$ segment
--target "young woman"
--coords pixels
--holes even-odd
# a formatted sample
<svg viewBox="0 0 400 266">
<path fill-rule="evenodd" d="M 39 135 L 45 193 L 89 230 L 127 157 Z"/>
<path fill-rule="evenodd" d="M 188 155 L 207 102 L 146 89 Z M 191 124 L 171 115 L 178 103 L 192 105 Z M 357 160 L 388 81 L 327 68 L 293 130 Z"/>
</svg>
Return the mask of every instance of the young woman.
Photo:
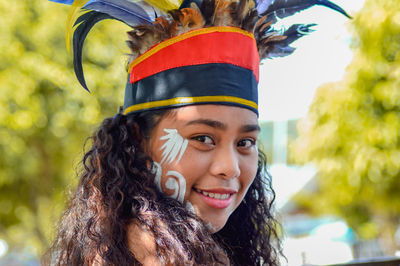
<svg viewBox="0 0 400 266">
<path fill-rule="evenodd" d="M 294 25 L 281 36 L 270 27 L 277 17 L 284 17 L 313 5 L 313 1 L 264 1 L 234 0 L 174 1 L 151 1 L 147 3 L 116 0 L 74 2 L 74 11 L 82 6 L 89 11 L 79 17 L 74 36 L 75 71 L 80 82 L 86 88 L 80 64 L 81 48 L 87 33 L 97 21 L 107 18 L 119 19 L 135 28 L 128 34 L 132 53 L 123 112 L 105 120 L 92 138 L 92 147 L 85 155 L 79 184 L 61 221 L 57 237 L 44 262 L 55 265 L 277 265 L 281 251 L 276 222 L 272 214 L 273 192 L 264 154 L 257 148 L 258 125 L 257 96 L 258 70 L 260 58 L 289 54 L 293 51 L 289 44 L 309 31 L 310 25 Z M 342 9 L 328 1 L 317 2 L 346 14 Z M 157 14 L 165 14 L 161 11 L 169 10 L 168 15 L 153 17 L 155 10 Z M 150 20 L 150 24 L 136 25 Z"/>
</svg>

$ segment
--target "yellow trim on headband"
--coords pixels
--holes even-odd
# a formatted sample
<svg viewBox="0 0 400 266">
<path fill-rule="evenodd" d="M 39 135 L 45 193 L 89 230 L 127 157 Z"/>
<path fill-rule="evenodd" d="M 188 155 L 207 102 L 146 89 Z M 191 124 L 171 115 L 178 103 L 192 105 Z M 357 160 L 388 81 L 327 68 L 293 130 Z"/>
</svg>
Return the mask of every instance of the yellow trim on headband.
<svg viewBox="0 0 400 266">
<path fill-rule="evenodd" d="M 173 37 L 162 42 L 158 44 L 137 58 L 129 64 L 129 73 L 131 73 L 131 70 L 137 65 L 159 51 L 173 44 L 192 37 L 199 35 L 216 32 L 229 32 L 242 34 L 251 38 L 255 40 L 254 35 L 249 32 L 239 28 L 226 26 L 222 26 L 218 27 L 212 27 L 199 29 L 195 30 Z"/>
<path fill-rule="evenodd" d="M 181 104 L 201 103 L 208 102 L 212 103 L 215 102 L 231 102 L 240 104 L 248 106 L 258 110 L 258 106 L 255 102 L 232 96 L 200 96 L 196 97 L 179 97 L 170 99 L 151 102 L 142 103 L 130 106 L 125 109 L 124 112 L 125 115 L 132 112 L 145 109 L 149 109 L 153 108 L 171 106 Z"/>
</svg>

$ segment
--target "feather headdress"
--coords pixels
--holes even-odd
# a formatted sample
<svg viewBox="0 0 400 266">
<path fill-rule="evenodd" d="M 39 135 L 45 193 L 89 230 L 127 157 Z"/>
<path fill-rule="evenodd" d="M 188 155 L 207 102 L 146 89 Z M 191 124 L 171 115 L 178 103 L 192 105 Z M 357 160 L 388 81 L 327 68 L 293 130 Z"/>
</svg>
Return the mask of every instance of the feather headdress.
<svg viewBox="0 0 400 266">
<path fill-rule="evenodd" d="M 324 6 L 350 17 L 342 8 L 327 0 L 143 0 L 50 0 L 52 1 L 72 5 L 68 21 L 67 42 L 69 42 L 69 33 L 73 28 L 73 48 L 75 73 L 82 86 L 87 90 L 82 67 L 82 47 L 87 34 L 96 23 L 105 19 L 116 19 L 134 28 L 128 34 L 128 45 L 131 51 L 131 61 L 129 67 L 129 78 L 126 89 L 124 108 L 126 113 L 143 110 L 191 104 L 211 103 L 239 105 L 257 112 L 258 65 L 261 59 L 290 55 L 295 50 L 289 45 L 299 38 L 313 31 L 311 27 L 316 24 L 294 24 L 282 33 L 274 29 L 273 24 L 279 20 L 316 5 Z M 205 80 L 212 80 L 215 84 L 208 84 Z M 213 91 L 206 91 L 209 86 L 214 87 Z"/>
</svg>

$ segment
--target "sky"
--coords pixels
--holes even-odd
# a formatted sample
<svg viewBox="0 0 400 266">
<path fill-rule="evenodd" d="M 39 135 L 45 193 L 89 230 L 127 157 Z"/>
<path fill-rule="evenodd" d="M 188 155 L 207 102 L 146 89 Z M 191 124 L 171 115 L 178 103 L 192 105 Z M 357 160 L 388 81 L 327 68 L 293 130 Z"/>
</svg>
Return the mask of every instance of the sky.
<svg viewBox="0 0 400 266">
<path fill-rule="evenodd" d="M 284 58 L 266 59 L 260 69 L 259 102 L 260 120 L 269 121 L 276 121 L 301 118 L 306 115 L 316 89 L 322 84 L 341 80 L 344 75 L 347 66 L 352 60 L 353 53 L 350 47 L 351 35 L 350 20 L 341 14 L 324 7 L 316 6 L 283 20 L 286 28 L 295 23 L 318 23 L 314 28 L 316 31 L 307 36 L 303 37 L 291 45 L 297 49 L 292 55 Z M 343 8 L 348 14 L 353 15 L 362 8 L 365 0 L 332 0 Z"/>
<path fill-rule="evenodd" d="M 350 20 L 341 14 L 324 7 L 316 6 L 293 16 L 285 20 L 286 28 L 295 23 L 316 23 L 315 32 L 303 37 L 291 46 L 298 48 L 293 54 L 284 58 L 266 59 L 260 69 L 259 103 L 260 120 L 269 121 L 282 121 L 301 118 L 306 115 L 316 90 L 319 86 L 325 83 L 339 81 L 343 78 L 347 65 L 351 62 L 353 55 L 350 45 L 352 36 L 350 30 Z M 291 196 L 304 186 L 316 173 L 316 169 L 312 166 L 298 167 L 281 164 L 270 165 L 270 171 L 273 177 L 274 188 L 277 196 L 276 205 L 279 209 L 289 200 Z M 353 15 L 362 8 L 365 0 L 332 0 L 343 8 L 348 14 Z"/>
</svg>

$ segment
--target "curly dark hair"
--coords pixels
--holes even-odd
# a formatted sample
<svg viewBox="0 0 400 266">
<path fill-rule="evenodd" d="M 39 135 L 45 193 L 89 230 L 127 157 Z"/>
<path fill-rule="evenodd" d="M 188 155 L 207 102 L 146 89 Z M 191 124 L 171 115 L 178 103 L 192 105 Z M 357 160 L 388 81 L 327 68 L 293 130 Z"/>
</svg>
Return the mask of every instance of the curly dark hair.
<svg viewBox="0 0 400 266">
<path fill-rule="evenodd" d="M 243 201 L 230 217 L 224 228 L 212 235 L 201 219 L 185 208 L 183 204 L 166 196 L 158 191 L 153 181 L 154 176 L 147 166 L 153 162 L 143 149 L 144 140 L 150 137 L 151 131 L 169 110 L 149 111 L 126 116 L 121 114 L 105 119 L 95 134 L 91 137 L 92 145 L 83 158 L 83 167 L 78 185 L 69 205 L 60 222 L 58 234 L 52 246 L 42 260 L 44 265 L 92 265 L 97 257 L 101 257 L 101 264 L 106 265 L 141 265 L 129 249 L 127 242 L 127 226 L 134 223 L 152 234 L 155 241 L 157 256 L 162 265 L 170 264 L 179 265 L 279 265 L 278 258 L 281 250 L 276 228 L 278 224 L 271 213 L 272 206 L 275 195 L 271 187 L 271 178 L 266 169 L 266 158 L 260 151 L 257 175 Z"/>
</svg>

